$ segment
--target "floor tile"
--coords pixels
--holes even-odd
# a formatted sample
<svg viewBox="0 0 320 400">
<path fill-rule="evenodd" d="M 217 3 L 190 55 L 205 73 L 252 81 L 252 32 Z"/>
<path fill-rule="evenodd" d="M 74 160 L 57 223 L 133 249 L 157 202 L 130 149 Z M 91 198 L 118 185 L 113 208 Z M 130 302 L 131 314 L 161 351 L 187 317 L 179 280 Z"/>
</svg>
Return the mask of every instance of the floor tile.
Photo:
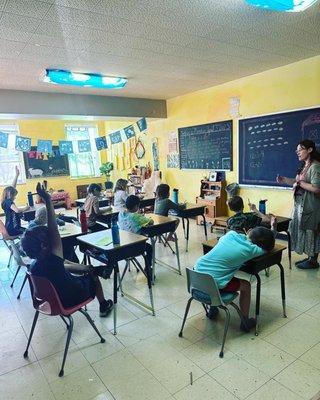
<svg viewBox="0 0 320 400">
<path fill-rule="evenodd" d="M 124 347 L 123 345 L 117 337 L 109 333 L 104 333 L 103 335 L 105 342 L 101 344 L 98 337 L 82 342 L 77 345 L 80 350 L 89 363 L 93 363 L 102 359 L 123 349 Z"/>
<path fill-rule="evenodd" d="M 304 399 L 308 400 L 312 398 L 319 390 L 319 382 L 320 370 L 316 369 L 300 360 L 296 360 L 296 361 L 276 376 L 274 379 L 294 392 L 299 395 Z"/>
<path fill-rule="evenodd" d="M 264 400 L 301 400 L 301 397 L 279 383 L 272 379 L 251 395 L 245 400 L 255 400 L 259 399 Z"/>
<path fill-rule="evenodd" d="M 236 400 L 237 398 L 224 388 L 219 383 L 209 376 L 206 375 L 196 380 L 192 385 L 188 385 L 180 391 L 174 394 L 174 398 L 177 400 L 192 400 L 196 399 L 207 400 Z"/>
<path fill-rule="evenodd" d="M 320 340 L 319 343 L 313 347 L 301 356 L 300 359 L 301 360 L 307 363 L 313 367 L 316 368 L 320 369 Z"/>
<path fill-rule="evenodd" d="M 209 375 L 237 397 L 241 399 L 244 399 L 251 394 L 268 381 L 270 377 L 257 368 L 252 366 L 240 358 L 234 357 L 211 371 Z"/>
</svg>

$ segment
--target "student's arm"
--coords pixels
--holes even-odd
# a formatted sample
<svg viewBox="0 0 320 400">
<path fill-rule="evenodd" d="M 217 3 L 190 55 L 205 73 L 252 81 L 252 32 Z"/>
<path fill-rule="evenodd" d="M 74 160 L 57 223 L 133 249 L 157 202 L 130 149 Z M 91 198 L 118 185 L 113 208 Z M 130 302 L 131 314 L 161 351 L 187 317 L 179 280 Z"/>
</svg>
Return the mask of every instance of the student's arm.
<svg viewBox="0 0 320 400">
<path fill-rule="evenodd" d="M 250 199 L 248 202 L 248 204 L 251 212 L 252 212 L 260 218 L 262 222 L 270 223 L 270 216 L 267 215 L 262 213 L 257 209 L 255 204 L 250 203 Z"/>
<path fill-rule="evenodd" d="M 26 211 L 30 209 L 30 207 L 28 205 L 24 207 L 17 207 L 13 202 L 10 207 L 15 213 L 21 213 Z"/>
<path fill-rule="evenodd" d="M 12 184 L 13 187 L 16 188 L 18 178 L 20 174 L 19 168 L 16 165 L 15 167 L 15 176 L 13 181 Z"/>
<path fill-rule="evenodd" d="M 61 238 L 58 229 L 55 212 L 51 199 L 50 195 L 46 192 L 39 182 L 36 189 L 37 193 L 41 198 L 46 205 L 48 222 L 47 223 L 49 233 L 51 248 L 51 252 L 58 257 L 63 258 L 63 250 Z"/>
<path fill-rule="evenodd" d="M 145 216 L 146 215 L 140 214 L 136 214 L 139 215 L 139 224 L 143 227 L 151 225 L 155 224 L 154 223 L 153 219 Z"/>
<path fill-rule="evenodd" d="M 300 187 L 305 190 L 313 193 L 318 194 L 320 193 L 320 186 L 316 186 L 311 183 L 308 183 L 302 180 L 298 182 L 296 182 L 295 187 L 301 186 Z"/>
</svg>

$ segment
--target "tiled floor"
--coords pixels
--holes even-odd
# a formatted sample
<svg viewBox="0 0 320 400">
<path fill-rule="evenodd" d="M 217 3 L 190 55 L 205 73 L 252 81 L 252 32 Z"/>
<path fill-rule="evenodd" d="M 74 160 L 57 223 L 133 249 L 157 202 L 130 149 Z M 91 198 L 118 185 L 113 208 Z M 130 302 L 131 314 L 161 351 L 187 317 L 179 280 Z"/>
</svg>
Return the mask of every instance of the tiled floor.
<svg viewBox="0 0 320 400">
<path fill-rule="evenodd" d="M 285 400 L 311 399 L 320 389 L 320 271 L 309 271 L 289 270 L 286 253 L 283 262 L 286 270 L 287 308 L 288 319 L 283 319 L 282 313 L 278 272 L 275 267 L 268 278 L 263 276 L 261 307 L 261 332 L 258 337 L 240 332 L 238 317 L 233 313 L 223 360 L 218 357 L 222 334 L 224 319 L 221 312 L 216 322 L 207 320 L 199 304 L 193 303 L 182 339 L 178 335 L 187 298 L 185 272 L 182 277 L 165 268 L 158 267 L 154 293 L 156 308 L 155 318 L 122 297 L 119 304 L 117 337 L 111 334 L 112 316 L 102 320 L 98 315 L 98 302 L 89 304 L 89 310 L 107 343 L 101 344 L 90 326 L 81 315 L 75 315 L 75 328 L 63 378 L 57 377 L 65 341 L 65 327 L 59 318 L 40 316 L 27 361 L 22 356 L 25 348 L 34 312 L 32 306 L 28 287 L 24 291 L 20 301 L 15 299 L 23 277 L 22 272 L 12 290 L 10 284 L 16 266 L 7 269 L 7 251 L 2 245 L 0 253 L 0 399 L 7 400 L 54 400 L 166 400 L 212 399 Z M 202 253 L 203 228 L 192 224 L 189 253 L 184 252 L 185 246 L 180 226 L 179 230 L 182 267 L 191 266 Z M 132 270 L 125 280 L 127 290 L 144 300 L 149 298 L 144 278 Z M 168 250 L 158 245 L 158 258 L 173 263 L 174 259 Z M 103 282 L 107 294 L 111 293 L 110 281 Z"/>
</svg>

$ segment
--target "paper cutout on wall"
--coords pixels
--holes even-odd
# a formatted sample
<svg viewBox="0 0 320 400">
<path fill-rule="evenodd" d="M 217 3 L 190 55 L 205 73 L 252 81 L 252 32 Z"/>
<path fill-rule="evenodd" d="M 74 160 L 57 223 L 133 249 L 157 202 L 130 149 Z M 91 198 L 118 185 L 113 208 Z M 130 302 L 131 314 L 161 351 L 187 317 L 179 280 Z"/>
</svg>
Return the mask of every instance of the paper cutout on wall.
<svg viewBox="0 0 320 400">
<path fill-rule="evenodd" d="M 9 137 L 8 133 L 0 131 L 0 147 L 7 148 L 8 146 L 8 137 Z"/>
<path fill-rule="evenodd" d="M 24 137 L 20 136 L 16 136 L 15 147 L 15 149 L 19 151 L 26 152 L 30 151 L 31 147 L 31 138 Z"/>
<path fill-rule="evenodd" d="M 170 153 L 172 154 L 167 154 L 167 168 L 179 168 L 179 154 L 177 153 Z"/>
<path fill-rule="evenodd" d="M 137 123 L 138 127 L 140 131 L 141 132 L 146 130 L 147 129 L 147 125 L 146 118 L 143 118 L 137 121 Z"/>
<path fill-rule="evenodd" d="M 70 154 L 74 153 L 73 152 L 73 145 L 72 141 L 59 141 L 59 148 L 61 155 Z"/>
<path fill-rule="evenodd" d="M 158 142 L 157 138 L 154 138 L 152 141 L 152 154 L 153 158 L 154 170 L 157 171 L 159 170 L 159 157 Z"/>
<path fill-rule="evenodd" d="M 124 127 L 124 132 L 127 139 L 129 139 L 135 136 L 135 134 L 134 127 L 131 125 L 129 126 L 125 128 Z"/>
<path fill-rule="evenodd" d="M 114 132 L 109 135 L 111 143 L 112 144 L 116 144 L 122 142 L 121 131 L 118 131 Z"/>
<path fill-rule="evenodd" d="M 87 140 L 79 140 L 78 143 L 78 149 L 79 153 L 86 152 L 90 152 L 91 150 L 91 144 L 89 139 L 85 139 Z"/>
<path fill-rule="evenodd" d="M 145 149 L 141 141 L 139 139 L 138 141 L 135 148 L 134 152 L 137 158 L 138 159 L 142 159 L 144 157 L 145 153 Z"/>
<path fill-rule="evenodd" d="M 52 153 L 52 140 L 45 140 L 39 139 L 37 142 L 37 150 L 38 152 L 47 153 Z"/>
<path fill-rule="evenodd" d="M 99 137 L 95 138 L 95 141 L 97 150 L 101 150 L 106 149 L 108 148 L 107 141 L 106 137 L 104 136 Z"/>
</svg>

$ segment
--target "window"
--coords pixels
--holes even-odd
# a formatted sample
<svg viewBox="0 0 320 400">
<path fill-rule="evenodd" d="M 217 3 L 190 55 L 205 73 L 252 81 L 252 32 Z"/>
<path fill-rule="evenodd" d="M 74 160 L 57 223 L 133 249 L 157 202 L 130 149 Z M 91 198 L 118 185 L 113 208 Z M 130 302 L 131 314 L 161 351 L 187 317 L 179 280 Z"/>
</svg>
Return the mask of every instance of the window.
<svg viewBox="0 0 320 400">
<path fill-rule="evenodd" d="M 97 127 L 93 126 L 71 125 L 65 125 L 66 136 L 67 140 L 73 141 L 73 149 L 75 153 L 68 155 L 70 172 L 70 176 L 73 178 L 90 177 L 97 177 L 101 175 L 99 169 L 101 165 L 100 153 L 96 149 L 95 138 L 98 137 L 98 131 Z M 79 153 L 78 149 L 77 140 L 88 140 L 89 138 L 91 146 L 91 151 L 87 152 Z"/>
<path fill-rule="evenodd" d="M 3 186 L 11 185 L 14 178 L 15 172 L 15 166 L 18 166 L 20 170 L 20 175 L 18 181 L 18 185 L 26 182 L 25 170 L 24 165 L 23 156 L 23 152 L 17 151 L 15 149 L 15 140 L 17 135 L 19 135 L 19 129 L 17 125 L 0 125 L 0 131 L 4 132 L 9 134 L 8 141 L 8 148 L 0 148 L 0 185 Z"/>
</svg>

